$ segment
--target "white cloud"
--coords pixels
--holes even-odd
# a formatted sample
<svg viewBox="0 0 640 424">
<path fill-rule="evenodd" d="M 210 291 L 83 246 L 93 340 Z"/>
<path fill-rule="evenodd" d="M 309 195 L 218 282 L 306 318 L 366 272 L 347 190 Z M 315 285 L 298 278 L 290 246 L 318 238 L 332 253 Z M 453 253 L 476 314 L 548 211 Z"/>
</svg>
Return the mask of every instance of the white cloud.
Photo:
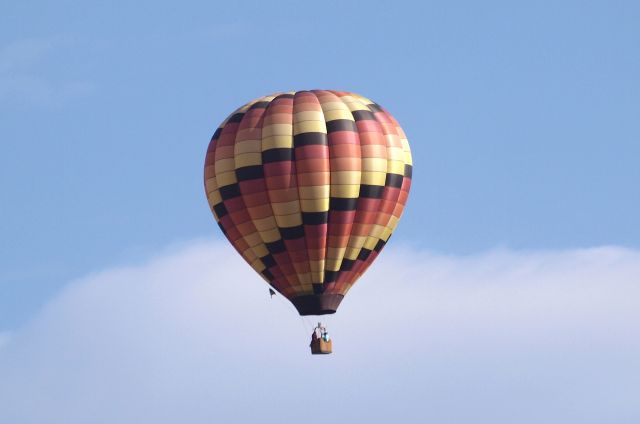
<svg viewBox="0 0 640 424">
<path fill-rule="evenodd" d="M 105 271 L 74 282 L 24 328 L 14 331 L 0 353 L 0 423 L 119 423 L 304 422 L 573 423 L 638 423 L 640 383 L 640 252 L 616 248 L 520 253 L 501 251 L 466 257 L 441 256 L 391 245 L 376 264 L 347 297 L 337 315 L 328 318 L 336 353 L 326 357 L 312 357 L 308 352 L 308 333 L 294 309 L 281 297 L 270 300 L 265 286 L 226 244 L 198 243 L 174 250 L 140 266 Z"/>
</svg>

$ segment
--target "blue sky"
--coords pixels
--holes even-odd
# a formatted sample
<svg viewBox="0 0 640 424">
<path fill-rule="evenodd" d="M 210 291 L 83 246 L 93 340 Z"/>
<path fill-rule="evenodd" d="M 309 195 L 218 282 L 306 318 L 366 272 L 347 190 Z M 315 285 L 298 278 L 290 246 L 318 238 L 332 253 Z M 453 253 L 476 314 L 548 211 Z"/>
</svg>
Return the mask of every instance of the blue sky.
<svg viewBox="0 0 640 424">
<path fill-rule="evenodd" d="M 231 110 L 249 99 L 278 90 L 320 88 L 347 89 L 371 97 L 393 112 L 409 135 L 416 162 L 416 175 L 410 205 L 395 237 L 420 247 L 448 253 L 470 253 L 499 246 L 521 249 L 586 247 L 602 245 L 640 246 L 640 166 L 640 79 L 640 8 L 633 2 L 540 2 L 516 5 L 511 2 L 398 2 L 378 8 L 368 3 L 333 2 L 302 5 L 298 2 L 172 3 L 154 1 L 116 4 L 112 2 L 14 2 L 4 5 L 0 29 L 1 191 L 0 328 L 20 324 L 66 281 L 95 269 L 144 257 L 163 245 L 196 237 L 220 237 L 206 206 L 201 180 L 204 151 L 211 133 Z"/>
<path fill-rule="evenodd" d="M 640 77 L 640 4 L 631 1 L 467 2 L 200 2 L 20 2 L 3 3 L 0 14 L 0 301 L 0 333 L 12 334 L 43 320 L 42 313 L 76 282 L 109 268 L 141 264 L 160 253 L 201 240 L 224 241 L 209 212 L 201 183 L 204 154 L 210 135 L 229 112 L 250 99 L 276 91 L 317 88 L 342 89 L 367 95 L 390 110 L 405 128 L 414 154 L 414 182 L 408 207 L 391 244 L 460 259 L 489 252 L 575 252 L 609 245 L 633 255 L 640 247 Z"/>
</svg>

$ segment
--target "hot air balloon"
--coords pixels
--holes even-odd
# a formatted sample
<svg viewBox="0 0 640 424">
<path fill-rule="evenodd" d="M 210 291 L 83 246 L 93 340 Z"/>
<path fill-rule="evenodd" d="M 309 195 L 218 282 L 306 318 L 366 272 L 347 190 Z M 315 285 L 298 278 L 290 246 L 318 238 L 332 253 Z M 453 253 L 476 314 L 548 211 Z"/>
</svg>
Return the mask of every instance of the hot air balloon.
<svg viewBox="0 0 640 424">
<path fill-rule="evenodd" d="M 233 112 L 215 132 L 207 149 L 204 172 L 205 190 L 211 210 L 221 230 L 238 252 L 271 287 L 293 303 L 300 315 L 334 314 L 346 293 L 377 257 L 396 227 L 407 200 L 412 178 L 412 160 L 408 140 L 396 120 L 380 105 L 354 93 L 326 90 L 312 90 L 273 94 L 253 100 Z"/>
</svg>

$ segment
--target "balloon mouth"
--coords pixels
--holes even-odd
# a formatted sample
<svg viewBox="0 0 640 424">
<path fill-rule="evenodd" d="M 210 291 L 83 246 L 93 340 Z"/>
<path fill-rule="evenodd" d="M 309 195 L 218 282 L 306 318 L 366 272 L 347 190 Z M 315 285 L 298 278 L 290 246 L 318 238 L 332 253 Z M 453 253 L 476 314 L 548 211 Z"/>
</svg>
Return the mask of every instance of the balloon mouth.
<svg viewBox="0 0 640 424">
<path fill-rule="evenodd" d="M 312 315 L 323 315 L 335 313 L 344 296 L 341 294 L 316 294 L 312 295 L 308 295 L 298 296 L 291 299 L 290 300 L 294 305 L 301 316 Z"/>
</svg>

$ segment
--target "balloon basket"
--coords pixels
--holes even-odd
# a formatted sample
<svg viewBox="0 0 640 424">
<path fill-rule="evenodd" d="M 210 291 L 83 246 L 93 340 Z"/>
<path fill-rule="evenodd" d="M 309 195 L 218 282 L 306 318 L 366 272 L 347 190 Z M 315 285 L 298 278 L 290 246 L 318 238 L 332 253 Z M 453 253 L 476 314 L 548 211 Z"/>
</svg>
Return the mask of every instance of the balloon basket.
<svg viewBox="0 0 640 424">
<path fill-rule="evenodd" d="M 322 338 L 318 338 L 320 339 L 313 340 L 310 345 L 312 355 L 313 354 L 328 354 L 332 353 L 332 340 L 326 341 L 325 342 Z"/>
</svg>

